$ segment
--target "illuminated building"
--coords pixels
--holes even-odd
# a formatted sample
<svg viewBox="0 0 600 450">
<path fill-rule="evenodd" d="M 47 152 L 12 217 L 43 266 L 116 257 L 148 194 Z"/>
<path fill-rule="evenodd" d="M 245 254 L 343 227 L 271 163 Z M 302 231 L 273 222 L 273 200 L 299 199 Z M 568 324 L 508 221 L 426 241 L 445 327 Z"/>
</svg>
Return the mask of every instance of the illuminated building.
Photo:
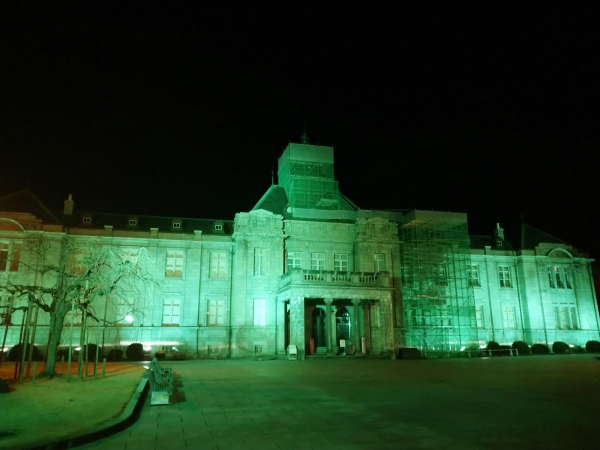
<svg viewBox="0 0 600 450">
<path fill-rule="evenodd" d="M 472 236 L 468 233 L 466 214 L 416 210 L 403 212 L 361 210 L 342 194 L 335 179 L 333 147 L 310 145 L 304 135 L 301 144 L 290 143 L 279 159 L 278 184 L 273 184 L 250 211 L 237 213 L 233 221 L 78 212 L 70 195 L 61 214 L 52 213 L 29 191 L 19 191 L 0 200 L 0 280 L 27 283 L 41 282 L 25 270 L 20 247 L 29 231 L 43 231 L 53 246 L 48 258 L 57 258 L 64 233 L 81 243 L 91 239 L 119 248 L 132 259 L 142 247 L 155 258 L 158 286 L 149 286 L 125 299 L 102 300 L 91 306 L 107 325 L 102 335 L 106 349 L 140 342 L 154 350 L 163 349 L 193 358 L 285 355 L 289 345 L 297 347 L 299 356 L 339 354 L 342 340 L 347 354 L 394 355 L 399 347 L 417 347 L 429 353 L 453 351 L 482 346 L 491 340 L 509 345 L 516 341 L 551 344 L 559 340 L 578 347 L 600 338 L 600 320 L 591 274 L 591 259 L 573 247 L 525 224 L 520 245 L 513 248 L 498 224 L 492 237 Z M 7 340 L 8 347 L 18 343 L 23 313 L 15 310 L 8 319 Z M 35 342 L 39 346 L 46 345 L 48 316 L 40 312 Z M 1 293 L 3 309 L 26 304 Z M 77 335 L 82 316 L 76 314 L 73 321 Z M 98 342 L 98 330 L 87 338 L 93 343 Z M 124 321 L 126 314 L 133 314 L 133 323 Z M 63 344 L 68 344 L 68 333 L 63 330 Z"/>
</svg>

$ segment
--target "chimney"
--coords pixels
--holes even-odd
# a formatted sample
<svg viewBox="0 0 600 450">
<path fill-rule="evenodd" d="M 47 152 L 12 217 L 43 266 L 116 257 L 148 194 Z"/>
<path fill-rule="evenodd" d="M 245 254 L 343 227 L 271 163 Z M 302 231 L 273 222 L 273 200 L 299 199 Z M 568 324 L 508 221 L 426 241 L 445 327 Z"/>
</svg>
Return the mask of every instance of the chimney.
<svg viewBox="0 0 600 450">
<path fill-rule="evenodd" d="M 500 227 L 499 223 L 496 224 L 496 228 L 494 231 L 494 237 L 498 239 L 504 240 L 504 229 Z"/>
<path fill-rule="evenodd" d="M 66 216 L 72 216 L 74 208 L 74 202 L 72 199 L 72 194 L 69 194 L 69 195 L 68 199 L 64 201 L 64 209 L 63 214 Z"/>
</svg>

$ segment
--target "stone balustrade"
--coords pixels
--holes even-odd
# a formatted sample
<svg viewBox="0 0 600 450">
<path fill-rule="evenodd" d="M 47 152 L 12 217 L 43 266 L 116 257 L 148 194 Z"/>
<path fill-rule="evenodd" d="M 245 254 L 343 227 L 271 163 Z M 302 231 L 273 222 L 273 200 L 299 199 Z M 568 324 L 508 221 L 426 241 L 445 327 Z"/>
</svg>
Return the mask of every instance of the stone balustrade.
<svg viewBox="0 0 600 450">
<path fill-rule="evenodd" d="M 325 283 L 329 285 L 335 285 L 381 287 L 391 287 L 389 272 L 352 272 L 326 271 L 298 269 L 291 269 L 290 272 L 283 275 L 279 278 L 279 287 L 280 289 L 290 285 L 315 284 Z"/>
</svg>

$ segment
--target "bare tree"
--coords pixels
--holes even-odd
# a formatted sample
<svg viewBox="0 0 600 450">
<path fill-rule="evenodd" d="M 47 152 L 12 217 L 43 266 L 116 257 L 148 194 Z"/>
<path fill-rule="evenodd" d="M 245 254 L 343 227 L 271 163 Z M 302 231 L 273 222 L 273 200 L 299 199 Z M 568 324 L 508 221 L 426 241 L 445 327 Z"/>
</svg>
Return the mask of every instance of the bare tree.
<svg viewBox="0 0 600 450">
<path fill-rule="evenodd" d="M 23 243 L 20 266 L 28 277 L 20 276 L 18 282 L 9 276 L 0 283 L 0 289 L 13 296 L 14 304 L 25 299 L 30 305 L 37 305 L 50 316 L 46 366 L 40 376 L 51 377 L 57 374 L 54 369 L 66 317 L 70 311 L 81 311 L 83 315 L 106 325 L 106 317 L 99 317 L 95 310 L 95 305 L 102 299 L 106 302 L 120 300 L 127 302 L 132 292 L 139 292 L 150 284 L 158 284 L 153 275 L 154 261 L 144 247 L 132 252 L 125 252 L 114 246 L 103 245 L 101 241 L 81 240 L 71 237 L 65 237 L 55 242 L 40 233 L 30 233 Z"/>
</svg>

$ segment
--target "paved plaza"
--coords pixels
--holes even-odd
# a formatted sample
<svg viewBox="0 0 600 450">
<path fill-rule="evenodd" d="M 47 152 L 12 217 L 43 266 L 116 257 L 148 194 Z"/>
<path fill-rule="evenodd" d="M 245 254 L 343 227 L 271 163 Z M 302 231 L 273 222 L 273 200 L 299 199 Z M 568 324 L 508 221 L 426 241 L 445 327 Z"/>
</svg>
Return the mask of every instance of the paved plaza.
<svg viewBox="0 0 600 450">
<path fill-rule="evenodd" d="M 171 405 L 151 406 L 148 397 L 137 422 L 126 430 L 79 448 L 127 449 L 171 449 L 184 448 L 229 450 L 236 449 L 462 449 L 545 449 L 600 449 L 600 360 L 588 354 L 463 359 L 385 360 L 350 358 L 319 359 L 303 361 L 203 360 L 162 363 L 173 368 L 178 388 Z"/>
</svg>

